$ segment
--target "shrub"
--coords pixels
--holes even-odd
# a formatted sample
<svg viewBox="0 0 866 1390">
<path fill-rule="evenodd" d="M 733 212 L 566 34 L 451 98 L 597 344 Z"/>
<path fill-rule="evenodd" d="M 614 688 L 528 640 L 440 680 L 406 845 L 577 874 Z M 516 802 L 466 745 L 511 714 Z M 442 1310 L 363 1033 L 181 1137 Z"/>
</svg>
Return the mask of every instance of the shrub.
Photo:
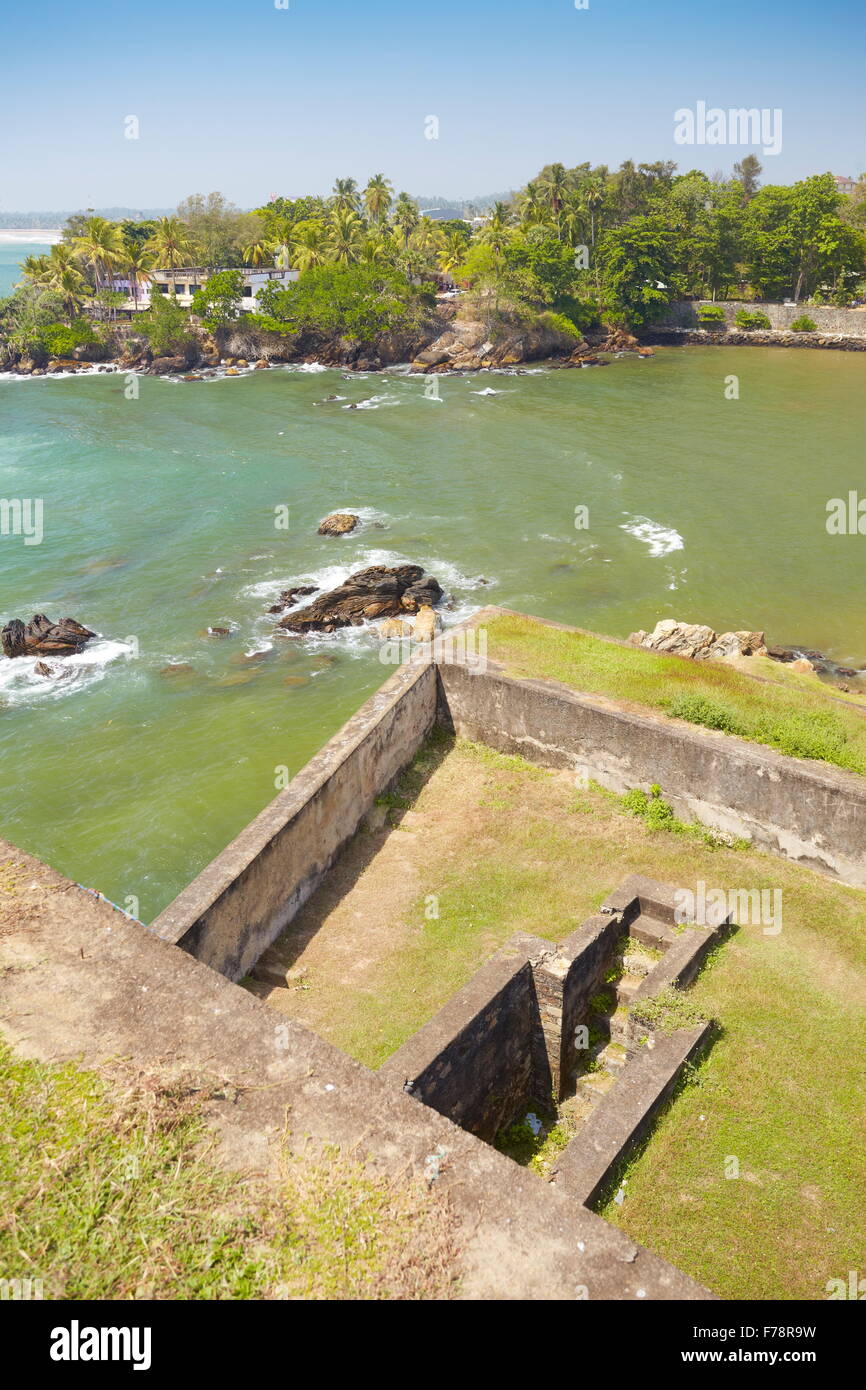
<svg viewBox="0 0 866 1390">
<path fill-rule="evenodd" d="M 582 340 L 582 334 L 573 322 L 564 314 L 548 310 L 543 312 L 539 316 L 539 324 L 543 327 L 578 341 Z"/>
<path fill-rule="evenodd" d="M 52 323 L 43 328 L 40 333 L 41 345 L 49 357 L 68 357 L 76 347 L 97 345 L 102 340 L 89 322 L 82 319 L 76 319 L 69 325 L 61 323 Z"/>
<path fill-rule="evenodd" d="M 306 333 L 326 338 L 341 337 L 352 343 L 373 341 L 381 335 L 415 328 L 427 316 L 432 300 L 430 288 L 414 287 L 402 273 L 387 266 L 328 264 L 304 271 L 298 281 L 283 289 L 274 282 L 263 287 L 257 298 L 262 310 L 256 321 L 267 329 L 285 334 Z"/>
<path fill-rule="evenodd" d="M 175 299 L 159 294 L 153 294 L 150 309 L 138 316 L 136 325 L 143 334 L 155 356 L 185 354 L 195 340 L 188 313 Z"/>
<path fill-rule="evenodd" d="M 791 331 L 798 333 L 805 332 L 813 332 L 817 331 L 817 326 L 813 320 L 807 315 L 800 315 L 790 325 Z"/>
<path fill-rule="evenodd" d="M 719 304 L 703 304 L 697 310 L 697 318 L 700 323 L 713 324 L 724 324 L 725 320 L 725 311 L 723 306 Z"/>
<path fill-rule="evenodd" d="M 737 327 L 744 330 L 763 329 L 771 329 L 771 324 L 767 315 L 761 311 L 750 311 L 741 308 L 735 315 L 735 323 Z"/>
<path fill-rule="evenodd" d="M 664 708 L 671 717 L 679 718 L 708 728 L 734 734 L 744 734 L 744 730 L 734 712 L 721 703 L 707 696 L 691 693 L 683 693 L 664 703 Z"/>
</svg>

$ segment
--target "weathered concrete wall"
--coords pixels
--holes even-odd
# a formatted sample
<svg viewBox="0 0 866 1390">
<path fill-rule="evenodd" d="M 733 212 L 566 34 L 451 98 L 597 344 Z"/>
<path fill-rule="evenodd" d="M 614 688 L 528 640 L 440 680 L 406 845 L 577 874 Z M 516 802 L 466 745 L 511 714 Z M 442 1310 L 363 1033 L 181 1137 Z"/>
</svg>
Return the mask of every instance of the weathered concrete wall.
<svg viewBox="0 0 866 1390">
<path fill-rule="evenodd" d="M 711 1296 L 691 1279 L 555 1189 L 345 1055 L 296 1022 L 279 1017 L 267 1005 L 36 860 L 0 840 L 0 871 L 21 883 L 0 935 L 0 1032 L 20 1054 L 51 1063 L 73 1061 L 96 1067 L 126 1056 L 146 1072 L 193 1078 L 206 1097 L 205 1110 L 222 1163 L 249 1181 L 273 1181 L 282 1192 L 281 1155 L 286 1145 L 303 1154 L 335 1144 L 366 1163 L 372 1176 L 430 1178 L 429 1154 L 441 1156 L 441 1171 L 431 1190 L 448 1202 L 458 1223 L 460 1296 L 468 1300 L 705 1299 Z"/>
<path fill-rule="evenodd" d="M 380 1067 L 379 1077 L 400 1084 L 416 1098 L 470 1132 L 491 1143 L 501 1129 L 513 1121 L 532 1100 L 549 1101 L 551 1081 L 541 1037 L 538 1007 L 530 958 L 550 950 L 547 942 L 518 933 L 422 1028 Z"/>
<path fill-rule="evenodd" d="M 273 801 L 202 871 L 154 921 L 151 928 L 160 938 L 178 945 L 231 980 L 239 980 L 296 915 L 379 795 L 413 756 L 434 724 L 438 694 L 434 666 L 415 663 L 401 667 Z"/>
<path fill-rule="evenodd" d="M 541 1025 L 548 1059 L 551 1087 L 558 1100 L 569 1090 L 577 1058 L 574 1041 L 576 1027 L 588 1018 L 590 999 L 601 987 L 619 939 L 625 930 L 622 916 L 618 913 L 593 916 L 535 965 L 533 971 Z"/>
<path fill-rule="evenodd" d="M 742 309 L 752 312 L 760 311 L 768 317 L 772 330 L 787 330 L 795 319 L 804 315 L 813 320 L 819 332 L 856 337 L 866 337 L 866 308 L 856 309 L 801 304 L 788 306 L 778 303 L 752 303 L 740 301 L 718 301 L 718 306 L 724 310 L 726 326 L 733 328 L 736 313 Z M 652 327 L 659 328 L 691 328 L 708 327 L 701 324 L 697 316 L 697 309 L 711 301 L 697 301 L 683 300 L 672 305 L 669 313 Z"/>
<path fill-rule="evenodd" d="M 648 1134 L 662 1108 L 671 1095 L 686 1063 L 693 1059 L 709 1039 L 713 1025 L 705 1023 L 655 1038 L 653 1048 L 642 1052 L 629 1063 L 611 1091 L 603 1097 L 577 1135 L 566 1147 L 557 1161 L 554 1176 L 554 1184 L 588 1206 L 600 1196 L 614 1169 Z"/>
<path fill-rule="evenodd" d="M 828 871 L 854 886 L 866 886 L 866 779 L 814 761 L 794 759 L 730 735 L 706 730 L 599 696 L 583 694 L 553 682 L 511 678 L 490 668 L 484 675 L 472 674 L 458 663 L 443 663 L 438 667 L 442 688 L 440 714 L 459 734 L 544 766 L 575 769 L 617 792 L 658 784 L 680 815 L 751 840 L 765 848 L 809 866 Z"/>
</svg>

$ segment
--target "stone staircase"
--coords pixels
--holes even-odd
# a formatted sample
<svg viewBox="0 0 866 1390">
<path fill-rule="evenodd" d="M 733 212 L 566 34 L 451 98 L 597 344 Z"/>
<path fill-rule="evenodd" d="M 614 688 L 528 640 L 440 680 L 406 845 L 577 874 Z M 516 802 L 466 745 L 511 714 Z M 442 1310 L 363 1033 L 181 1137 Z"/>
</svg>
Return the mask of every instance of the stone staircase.
<svg viewBox="0 0 866 1390">
<path fill-rule="evenodd" d="M 629 1009 L 634 997 L 660 959 L 658 953 L 650 949 L 632 930 L 632 934 L 624 944 L 622 955 L 617 957 L 613 968 L 618 970 L 617 977 L 596 997 L 597 1007 L 593 1008 L 588 1019 L 591 1045 L 587 1054 L 586 1064 L 577 1077 L 575 1090 L 581 1099 L 592 1106 L 612 1088 L 634 1051 L 631 1035 Z"/>
</svg>

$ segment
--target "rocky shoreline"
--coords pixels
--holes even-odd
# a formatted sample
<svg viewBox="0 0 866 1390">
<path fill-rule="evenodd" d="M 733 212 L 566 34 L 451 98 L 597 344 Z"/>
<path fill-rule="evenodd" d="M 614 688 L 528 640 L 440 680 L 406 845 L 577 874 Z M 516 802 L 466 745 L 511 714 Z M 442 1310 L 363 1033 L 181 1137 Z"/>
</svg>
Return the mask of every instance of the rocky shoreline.
<svg viewBox="0 0 866 1390">
<path fill-rule="evenodd" d="M 680 328 L 649 328 L 642 333 L 642 342 L 659 346 L 747 346 L 805 348 L 850 351 L 866 351 L 866 337 L 818 332 L 794 332 L 782 329 L 761 330 Z"/>
</svg>

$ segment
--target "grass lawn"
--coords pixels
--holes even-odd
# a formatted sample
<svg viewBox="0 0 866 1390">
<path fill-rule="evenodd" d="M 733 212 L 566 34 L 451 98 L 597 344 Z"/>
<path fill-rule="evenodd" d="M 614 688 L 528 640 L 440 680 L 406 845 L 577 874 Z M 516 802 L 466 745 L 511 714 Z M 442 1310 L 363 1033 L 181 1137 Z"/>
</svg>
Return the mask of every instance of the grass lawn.
<svg viewBox="0 0 866 1390">
<path fill-rule="evenodd" d="M 866 696 L 832 688 L 812 674 L 792 672 L 784 665 L 766 658 L 740 658 L 740 665 L 722 661 L 693 661 L 618 644 L 593 635 L 552 627 L 522 616 L 502 614 L 486 623 L 489 658 L 502 663 L 510 675 L 555 680 L 582 691 L 630 701 L 708 727 L 772 746 L 792 756 L 818 759 L 866 775 Z"/>
<path fill-rule="evenodd" d="M 218 1166 L 192 1088 L 147 1076 L 101 1075 L 69 1065 L 50 1066 L 19 1058 L 0 1042 L 0 1176 L 4 1197 L 0 1228 L 0 1273 L 4 1279 L 41 1280 L 44 1299 L 245 1299 L 442 1298 L 452 1294 L 453 1256 L 447 1212 L 421 1185 L 392 1183 L 371 1176 L 360 1161 L 335 1151 L 314 1156 L 286 1153 L 281 1185 L 261 1187 Z"/>
<path fill-rule="evenodd" d="M 423 749 L 389 801 L 390 835 L 359 835 L 346 853 L 352 870 L 342 902 L 312 909 L 315 931 L 291 958 L 302 970 L 302 987 L 270 991 L 268 1000 L 375 1068 L 434 1013 L 512 933 L 521 929 L 555 941 L 568 935 L 631 871 L 682 886 L 782 890 L 782 928 L 777 936 L 764 935 L 760 926 L 741 926 L 689 993 L 696 1006 L 719 1020 L 724 1031 L 691 1086 L 682 1092 L 629 1175 L 623 1205 L 612 1204 L 605 1215 L 724 1298 L 822 1298 L 826 1281 L 862 1267 L 866 1221 L 862 1201 L 864 1122 L 861 1087 L 866 1061 L 862 1010 L 866 1001 L 866 894 L 754 849 L 718 845 L 628 810 L 629 802 L 597 788 L 577 789 L 567 773 L 540 770 L 516 758 L 439 734 Z M 346 913 L 347 938 L 328 937 L 340 913 Z M 366 933 L 374 914 L 383 936 L 375 947 Z M 726 1178 L 725 1159 L 738 1158 L 740 1178 Z M 401 850 L 401 860 L 389 859 L 380 838 Z"/>
</svg>

